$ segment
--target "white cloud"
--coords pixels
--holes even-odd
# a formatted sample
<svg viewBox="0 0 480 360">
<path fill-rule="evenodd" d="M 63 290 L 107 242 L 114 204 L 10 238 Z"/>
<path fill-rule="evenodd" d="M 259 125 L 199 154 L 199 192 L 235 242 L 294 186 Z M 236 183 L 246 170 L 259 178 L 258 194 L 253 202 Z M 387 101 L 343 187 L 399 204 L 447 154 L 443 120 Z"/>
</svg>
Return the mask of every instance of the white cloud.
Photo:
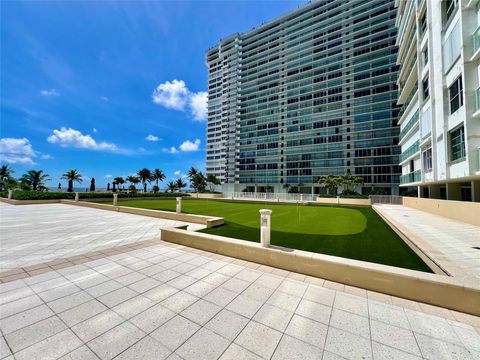
<svg viewBox="0 0 480 360">
<path fill-rule="evenodd" d="M 90 135 L 83 135 L 80 131 L 70 128 L 63 127 L 59 130 L 55 129 L 51 135 L 47 138 L 47 141 L 53 144 L 57 144 L 63 147 L 70 147 L 95 150 L 100 150 L 113 151 L 118 150 L 117 146 L 113 143 L 101 142 L 97 143 Z"/>
<path fill-rule="evenodd" d="M 207 109 L 208 93 L 206 92 L 199 92 L 191 94 L 190 101 L 190 106 L 192 114 L 194 119 L 200 121 L 206 121 L 207 119 Z"/>
<path fill-rule="evenodd" d="M 53 89 L 44 89 L 40 91 L 41 95 L 49 97 L 56 97 L 60 96 L 60 94 L 57 90 L 52 88 Z"/>
<path fill-rule="evenodd" d="M 50 155 L 48 154 L 42 154 L 41 157 L 41 159 L 47 160 L 52 159 L 54 158 Z"/>
<path fill-rule="evenodd" d="M 175 148 L 177 147 L 172 147 L 168 148 L 164 148 L 163 151 L 171 154 L 177 154 L 179 151 Z"/>
<path fill-rule="evenodd" d="M 208 92 L 191 92 L 187 87 L 183 80 L 174 79 L 172 82 L 167 81 L 157 86 L 152 95 L 152 99 L 154 103 L 161 105 L 169 109 L 172 109 L 180 111 L 189 111 L 194 120 L 201 121 L 206 121 L 207 117 L 207 110 Z"/>
<path fill-rule="evenodd" d="M 105 179 L 109 179 L 113 177 L 112 176 L 111 174 L 107 174 L 103 177 L 105 177 Z"/>
<path fill-rule="evenodd" d="M 9 163 L 14 164 L 35 164 L 33 158 L 37 156 L 36 152 L 33 149 L 31 144 L 27 138 L 2 138 L 0 141 L 0 161 Z"/>
<path fill-rule="evenodd" d="M 92 131 L 93 133 L 97 133 L 97 129 L 95 128 L 93 128 Z"/>
<path fill-rule="evenodd" d="M 145 140 L 155 142 L 159 140 L 160 139 L 156 136 L 152 134 L 148 134 L 150 135 L 146 136 Z"/>
<path fill-rule="evenodd" d="M 109 98 L 104 96 L 101 96 L 100 99 L 106 102 L 110 101 L 109 100 Z"/>
<path fill-rule="evenodd" d="M 174 172 L 174 175 L 178 178 L 186 178 L 187 176 L 187 175 L 183 173 L 179 170 L 178 170 Z"/>
<path fill-rule="evenodd" d="M 188 152 L 198 151 L 201 141 L 198 139 L 197 139 L 193 142 L 192 142 L 189 140 L 184 141 L 179 147 L 181 151 Z"/>
<path fill-rule="evenodd" d="M 175 79 L 171 82 L 167 81 L 157 86 L 152 95 L 153 102 L 161 105 L 167 108 L 172 109 L 183 111 L 185 106 L 188 102 L 189 92 L 184 81 Z"/>
</svg>

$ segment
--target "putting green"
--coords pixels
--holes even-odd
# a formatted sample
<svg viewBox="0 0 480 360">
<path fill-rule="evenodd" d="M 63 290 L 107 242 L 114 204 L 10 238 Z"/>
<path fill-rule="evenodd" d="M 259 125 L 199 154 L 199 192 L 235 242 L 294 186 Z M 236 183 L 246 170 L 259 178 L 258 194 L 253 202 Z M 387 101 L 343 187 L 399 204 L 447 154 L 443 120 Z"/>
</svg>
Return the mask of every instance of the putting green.
<svg viewBox="0 0 480 360">
<path fill-rule="evenodd" d="M 406 268 L 428 272 L 432 271 L 409 247 L 377 214 L 371 207 L 349 207 L 285 204 L 236 201 L 225 201 L 201 199 L 182 199 L 182 212 L 189 213 L 222 217 L 225 219 L 225 224 L 217 227 L 201 230 L 206 233 L 258 242 L 260 237 L 260 222 L 259 209 L 267 208 L 272 210 L 272 229 L 271 238 L 272 244 L 291 248 Z M 118 205 L 160 210 L 175 211 L 175 199 L 154 199 L 152 200 L 120 200 Z"/>
</svg>

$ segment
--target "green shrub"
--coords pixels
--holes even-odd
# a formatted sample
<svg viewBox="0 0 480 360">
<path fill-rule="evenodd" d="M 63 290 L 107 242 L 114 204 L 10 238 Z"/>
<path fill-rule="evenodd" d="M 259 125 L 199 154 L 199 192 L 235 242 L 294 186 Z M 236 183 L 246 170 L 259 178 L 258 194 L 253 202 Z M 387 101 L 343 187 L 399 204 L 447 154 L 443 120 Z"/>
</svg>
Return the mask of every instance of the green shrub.
<svg viewBox="0 0 480 360">
<path fill-rule="evenodd" d="M 14 191 L 12 195 L 12 199 L 19 200 L 44 200 L 67 199 L 75 199 L 75 193 L 61 192 L 51 192 L 29 191 Z M 118 198 L 148 198 L 171 197 L 189 196 L 188 194 L 182 193 L 171 194 L 171 193 L 160 192 L 158 193 L 119 193 Z M 97 199 L 113 199 L 113 193 L 109 192 L 80 192 L 80 200 Z M 0 194 L 0 197 L 8 198 L 8 192 L 4 191 L 3 190 Z"/>
</svg>

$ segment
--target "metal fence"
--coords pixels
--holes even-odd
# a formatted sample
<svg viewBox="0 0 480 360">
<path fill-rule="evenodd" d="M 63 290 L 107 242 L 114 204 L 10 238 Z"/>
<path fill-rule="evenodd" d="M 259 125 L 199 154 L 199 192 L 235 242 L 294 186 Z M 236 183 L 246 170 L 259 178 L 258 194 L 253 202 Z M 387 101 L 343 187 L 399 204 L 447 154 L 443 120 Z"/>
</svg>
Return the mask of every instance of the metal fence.
<svg viewBox="0 0 480 360">
<path fill-rule="evenodd" d="M 253 192 L 233 192 L 231 193 L 226 193 L 224 198 L 237 199 L 248 199 L 255 200 L 276 201 L 299 202 L 309 202 L 316 201 L 316 195 L 302 194 L 280 193 L 275 193 Z"/>
<path fill-rule="evenodd" d="M 401 205 L 403 204 L 403 200 L 402 196 L 382 195 L 370 195 L 371 202 L 372 206 L 374 204 L 390 204 Z"/>
</svg>

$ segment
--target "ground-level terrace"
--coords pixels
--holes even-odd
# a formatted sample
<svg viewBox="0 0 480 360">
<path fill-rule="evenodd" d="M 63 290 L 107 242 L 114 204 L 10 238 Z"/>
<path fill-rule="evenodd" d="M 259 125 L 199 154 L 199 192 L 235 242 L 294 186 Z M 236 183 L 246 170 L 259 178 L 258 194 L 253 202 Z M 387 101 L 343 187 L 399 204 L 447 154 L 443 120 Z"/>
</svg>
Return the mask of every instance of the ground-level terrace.
<svg viewBox="0 0 480 360">
<path fill-rule="evenodd" d="M 114 243 L 102 248 L 85 245 L 86 256 L 77 255 L 75 259 L 63 260 L 60 252 L 48 267 L 43 266 L 15 280 L 15 274 L 0 286 L 0 328 L 2 335 L 0 350 L 0 359 L 135 359 L 296 359 L 386 359 L 475 359 L 480 357 L 480 321 L 478 317 L 283 270 L 161 241 L 153 229 L 161 224 L 151 225 L 141 216 L 81 207 L 84 212 L 68 219 L 64 218 L 48 231 L 44 227 L 36 240 L 52 244 L 73 243 L 74 236 L 88 230 L 88 222 L 114 215 L 126 215 L 117 225 L 136 223 L 137 230 L 124 236 L 133 240 Z M 63 212 L 76 211 L 77 207 L 53 203 L 39 213 L 38 205 L 15 206 L 1 204 L 2 217 L 10 216 L 9 227 L 1 227 L 1 235 L 13 237 L 28 228 L 28 220 L 34 212 L 38 223 L 50 221 L 55 211 Z M 10 259 L 24 259 L 24 252 L 19 250 L 10 252 Z M 5 246 L 2 239 L 2 251 L 16 246 L 10 242 Z M 67 231 L 64 227 L 76 225 L 76 231 Z M 11 216 L 20 210 L 23 216 Z M 144 234 L 134 238 L 133 234 Z"/>
</svg>

